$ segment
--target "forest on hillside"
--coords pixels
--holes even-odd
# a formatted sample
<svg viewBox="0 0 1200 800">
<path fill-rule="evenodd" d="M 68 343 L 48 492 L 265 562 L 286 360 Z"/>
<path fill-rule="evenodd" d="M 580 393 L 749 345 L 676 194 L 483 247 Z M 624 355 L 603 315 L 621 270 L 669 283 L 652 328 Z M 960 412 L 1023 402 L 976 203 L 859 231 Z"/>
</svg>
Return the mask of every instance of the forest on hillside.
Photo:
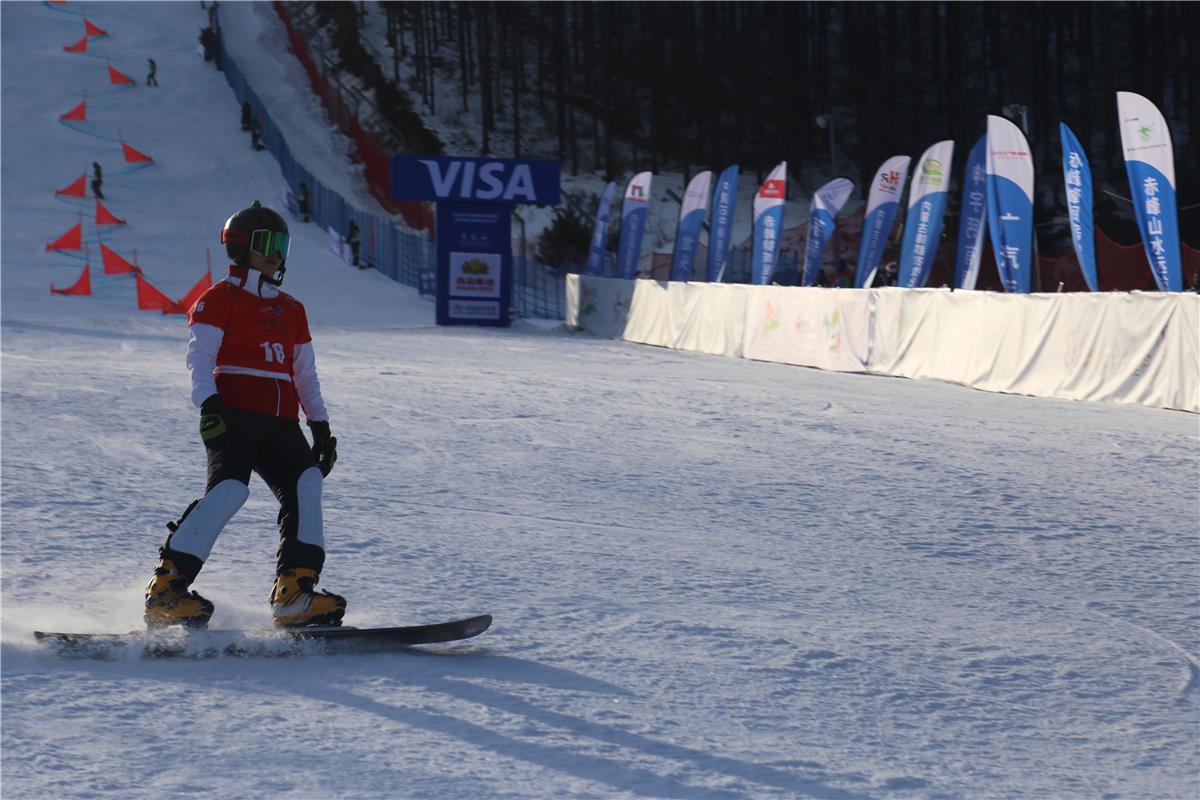
<svg viewBox="0 0 1200 800">
<path fill-rule="evenodd" d="M 1115 234 L 1131 225 L 1116 116 L 1115 91 L 1137 91 L 1158 104 L 1173 129 L 1184 238 L 1196 243 L 1197 209 L 1182 210 L 1200 202 L 1200 157 L 1194 134 L 1200 127 L 1194 65 L 1200 62 L 1200 4 L 1180 2 L 1057 3 L 591 2 L 382 2 L 393 63 L 376 67 L 388 89 L 406 96 L 390 105 L 407 108 L 406 126 L 441 103 L 476 112 L 485 154 L 558 158 L 568 173 L 593 172 L 615 177 L 638 169 L 692 171 L 735 163 L 762 175 L 781 159 L 793 165 L 838 162 L 838 171 L 862 181 L 890 154 L 917 155 L 937 139 L 952 138 L 957 144 L 956 167 L 983 131 L 986 113 L 1004 113 L 1027 127 L 1039 175 L 1061 174 L 1058 121 L 1071 125 L 1091 157 L 1098 188 L 1098 223 Z M 367 56 L 359 45 L 362 4 L 315 3 L 320 17 L 334 29 L 343 68 L 361 73 Z M 1038 218 L 1060 217 L 1061 181 L 1041 181 Z M 534 113 L 556 134 L 548 140 L 522 136 Z M 457 93 L 438 91 L 434 76 L 454 76 Z M 494 133 L 504 128 L 505 151 L 496 151 Z M 424 136 L 426 150 L 437 141 Z"/>
</svg>

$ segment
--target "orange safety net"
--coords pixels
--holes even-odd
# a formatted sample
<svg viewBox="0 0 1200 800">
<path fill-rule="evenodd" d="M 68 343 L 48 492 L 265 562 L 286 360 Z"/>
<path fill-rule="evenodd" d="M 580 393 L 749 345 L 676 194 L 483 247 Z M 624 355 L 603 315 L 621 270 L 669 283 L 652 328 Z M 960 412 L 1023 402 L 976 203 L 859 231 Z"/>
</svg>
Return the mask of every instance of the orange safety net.
<svg viewBox="0 0 1200 800">
<path fill-rule="evenodd" d="M 101 201 L 96 199 L 96 214 L 95 225 L 124 225 L 128 223 L 124 220 L 119 218 L 112 214 Z"/>
<path fill-rule="evenodd" d="M 82 223 L 78 223 L 53 242 L 45 246 L 46 251 L 57 250 L 82 250 Z"/>
<path fill-rule="evenodd" d="M 390 195 L 390 174 L 391 154 L 385 152 L 373 135 L 365 131 L 338 87 L 326 79 L 310 55 L 305 40 L 294 28 L 286 3 L 276 1 L 272 5 L 284 26 L 290 46 L 289 50 L 295 55 L 308 75 L 312 90 L 320 98 L 330 117 L 343 133 L 355 141 L 357 157 L 363 164 L 368 190 L 384 208 L 400 214 L 411 229 L 428 231 L 430 238 L 434 237 L 436 217 L 431 204 L 417 201 L 399 201 Z"/>
<path fill-rule="evenodd" d="M 86 265 L 79 279 L 71 286 L 67 288 L 61 289 L 56 288 L 52 282 L 50 289 L 51 294 L 71 295 L 80 296 L 90 296 L 92 292 L 90 277 L 90 265 Z"/>
<path fill-rule="evenodd" d="M 55 190 L 55 195 L 60 195 L 76 197 L 86 197 L 86 173 L 63 189 Z"/>
<path fill-rule="evenodd" d="M 104 273 L 110 275 L 140 273 L 140 268 L 130 262 L 113 250 L 102 243 L 99 244 L 102 257 Z"/>
<path fill-rule="evenodd" d="M 73 120 L 86 121 L 86 100 L 84 100 L 71 110 L 59 116 L 59 120 Z"/>
<path fill-rule="evenodd" d="M 124 143 L 122 143 L 124 158 L 126 162 L 137 163 L 153 163 L 154 159 L 147 155 Z"/>
</svg>

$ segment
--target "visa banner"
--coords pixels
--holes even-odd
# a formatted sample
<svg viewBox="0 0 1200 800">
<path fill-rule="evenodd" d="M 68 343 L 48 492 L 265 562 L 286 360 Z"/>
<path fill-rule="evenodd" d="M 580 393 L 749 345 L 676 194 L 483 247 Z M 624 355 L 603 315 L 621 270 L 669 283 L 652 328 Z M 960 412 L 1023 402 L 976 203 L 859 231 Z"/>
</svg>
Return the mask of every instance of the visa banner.
<svg viewBox="0 0 1200 800">
<path fill-rule="evenodd" d="M 908 288 L 925 287 L 937 252 L 947 202 L 954 141 L 944 140 L 929 147 L 919 160 L 913 177 L 902 244 L 897 285 Z"/>
<path fill-rule="evenodd" d="M 988 147 L 987 162 L 988 226 L 1002 285 L 1006 292 L 1030 293 L 1033 263 L 1033 202 L 1034 166 L 1028 142 L 1018 126 L 1004 117 L 989 115 L 987 125 Z"/>
<path fill-rule="evenodd" d="M 722 280 L 732 243 L 732 228 L 736 205 L 739 171 L 739 165 L 732 165 L 724 170 L 718 179 L 712 202 L 713 208 L 711 217 L 706 275 L 708 282 L 716 282 Z"/>
<path fill-rule="evenodd" d="M 890 234 L 904 190 L 911 161 L 909 156 L 900 155 L 889 158 L 878 168 L 870 189 L 864 219 L 862 235 L 856 269 L 855 288 L 867 287 L 867 280 L 876 270 Z"/>
<path fill-rule="evenodd" d="M 1060 122 L 1060 133 L 1064 180 L 1072 242 L 1082 273 L 1089 289 L 1094 292 L 1098 290 L 1098 278 L 1095 249 L 1092 178 L 1089 163 L 1081 145 L 1071 129 L 1064 123 Z"/>
<path fill-rule="evenodd" d="M 1136 217 L 1149 263 L 1159 289 L 1163 291 L 1182 291 L 1182 263 L 1176 204 L 1175 170 L 1170 132 L 1159 109 L 1147 98 L 1131 92 L 1117 92 L 1119 125 L 1126 168 Z"/>
<path fill-rule="evenodd" d="M 692 178 L 686 189 L 681 207 L 672 259 L 671 281 L 689 281 L 692 276 L 699 239 L 707 211 L 713 174 L 711 171 L 703 171 Z"/>
<path fill-rule="evenodd" d="M 605 251 L 607 239 L 607 232 L 610 213 L 611 202 L 615 194 L 616 182 L 609 182 L 604 189 L 597 211 L 587 264 L 587 274 L 591 276 L 603 276 L 605 264 Z"/>
<path fill-rule="evenodd" d="M 809 286 L 813 285 L 821 262 L 825 245 L 835 228 L 835 218 L 854 190 L 854 184 L 846 178 L 835 178 L 817 190 L 810 202 L 809 223 L 802 272 L 802 285 Z"/>
<path fill-rule="evenodd" d="M 782 161 L 774 168 L 757 191 L 753 204 L 752 277 L 752 285 L 770 285 L 777 262 L 783 223 L 784 204 L 786 197 L 786 161 Z"/>
<path fill-rule="evenodd" d="M 986 168 L 987 136 L 985 132 L 977 141 L 970 152 L 964 177 L 958 236 L 955 273 L 955 288 L 973 290 L 977 282 L 983 249 L 987 207 L 987 173 Z"/>
<path fill-rule="evenodd" d="M 560 166 L 558 161 L 468 157 L 393 155 L 391 162 L 391 195 L 396 199 L 494 203 L 511 205 L 522 204 L 557 205 L 560 201 Z"/>
<path fill-rule="evenodd" d="M 633 176 L 628 183 L 625 191 L 622 210 L 622 221 L 618 252 L 618 278 L 631 279 L 636 276 L 647 218 L 652 179 L 652 173 L 648 171 Z"/>
</svg>

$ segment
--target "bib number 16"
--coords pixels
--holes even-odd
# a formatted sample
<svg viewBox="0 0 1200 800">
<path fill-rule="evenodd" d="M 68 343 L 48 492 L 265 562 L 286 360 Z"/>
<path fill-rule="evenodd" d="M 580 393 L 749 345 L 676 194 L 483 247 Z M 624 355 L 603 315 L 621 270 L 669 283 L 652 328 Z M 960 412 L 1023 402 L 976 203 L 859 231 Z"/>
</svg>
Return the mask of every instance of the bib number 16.
<svg viewBox="0 0 1200 800">
<path fill-rule="evenodd" d="M 281 364 L 285 363 L 285 352 L 282 343 L 275 343 L 264 341 L 259 346 L 263 348 L 265 360 L 269 363 L 277 362 Z"/>
</svg>

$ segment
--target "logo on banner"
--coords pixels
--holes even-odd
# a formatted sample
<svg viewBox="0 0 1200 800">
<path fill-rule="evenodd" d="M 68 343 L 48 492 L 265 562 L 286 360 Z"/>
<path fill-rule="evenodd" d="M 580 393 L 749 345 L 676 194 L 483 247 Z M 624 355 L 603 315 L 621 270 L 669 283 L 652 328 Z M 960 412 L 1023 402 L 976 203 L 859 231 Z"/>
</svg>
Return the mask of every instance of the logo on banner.
<svg viewBox="0 0 1200 800">
<path fill-rule="evenodd" d="M 501 255 L 497 253 L 465 253 L 452 251 L 449 255 L 450 279 L 450 294 L 455 296 L 486 297 L 498 298 L 500 294 L 500 285 L 499 276 L 501 268 Z"/>
<path fill-rule="evenodd" d="M 519 163 L 512 167 L 509 175 L 505 176 L 506 166 L 503 162 L 486 162 L 480 165 L 477 171 L 475 162 L 454 160 L 446 164 L 430 159 L 420 159 L 428 171 L 431 184 L 438 197 L 451 197 L 455 195 L 455 185 L 458 184 L 457 197 L 465 199 L 518 201 L 531 202 L 537 201 L 530 165 Z"/>
<path fill-rule="evenodd" d="M 901 178 L 901 173 L 895 169 L 881 174 L 879 189 L 890 194 L 894 194 L 897 190 L 900 184 Z"/>
<path fill-rule="evenodd" d="M 999 219 L 1002 221 L 1006 221 L 1015 222 L 1020 220 L 1020 217 L 1010 212 L 1005 212 Z"/>
<path fill-rule="evenodd" d="M 1157 139 L 1154 121 L 1144 121 L 1137 118 L 1132 118 L 1124 121 L 1132 124 L 1128 126 L 1136 137 L 1136 141 L 1131 136 L 1129 145 L 1125 147 L 1125 152 L 1135 152 L 1165 148 L 1166 142 Z M 1140 141 L 1141 147 L 1136 142 Z"/>
<path fill-rule="evenodd" d="M 922 166 L 922 175 L 919 183 L 931 185 L 941 185 L 944 181 L 944 166 L 938 159 L 927 159 Z"/>
<path fill-rule="evenodd" d="M 634 184 L 629 187 L 629 197 L 632 199 L 638 199 L 642 200 L 646 199 L 645 191 L 643 186 L 639 184 Z"/>
<path fill-rule="evenodd" d="M 785 196 L 785 182 L 781 180 L 766 180 L 759 192 L 759 197 L 770 199 L 783 199 Z"/>
</svg>

